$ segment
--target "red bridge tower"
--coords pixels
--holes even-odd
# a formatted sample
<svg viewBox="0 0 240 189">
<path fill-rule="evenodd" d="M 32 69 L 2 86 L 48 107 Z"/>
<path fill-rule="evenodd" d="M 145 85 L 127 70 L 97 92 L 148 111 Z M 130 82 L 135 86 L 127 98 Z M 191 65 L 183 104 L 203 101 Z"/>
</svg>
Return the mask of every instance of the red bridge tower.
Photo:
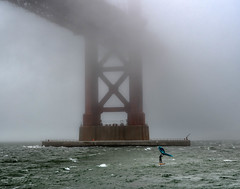
<svg viewBox="0 0 240 189">
<path fill-rule="evenodd" d="M 85 37 L 85 113 L 83 116 L 83 124 L 80 128 L 79 139 L 81 141 L 104 140 L 149 140 L 149 129 L 145 122 L 145 115 L 143 111 L 143 99 L 142 76 L 142 63 L 140 51 L 136 48 L 132 48 L 126 57 L 121 54 L 116 54 L 116 51 L 111 51 L 105 54 L 101 60 L 99 60 L 99 48 L 96 42 L 90 38 Z M 120 124 L 120 125 L 115 124 L 111 125 L 103 125 L 101 119 L 101 114 L 105 112 L 127 112 L 127 125 Z M 110 99 L 113 94 L 123 103 L 123 107 L 105 107 L 106 102 Z M 126 99 L 119 89 L 120 85 L 128 78 L 129 82 L 129 100 Z M 123 73 L 119 79 L 114 84 L 105 76 L 104 72 L 119 72 Z M 99 91 L 98 80 L 100 79 L 108 86 L 108 91 L 102 99 L 99 99 Z M 131 0 L 129 5 L 129 14 L 140 14 L 140 10 L 136 2 L 138 1 Z M 105 65 L 111 56 L 118 58 L 122 64 L 121 66 L 107 66 Z"/>
</svg>

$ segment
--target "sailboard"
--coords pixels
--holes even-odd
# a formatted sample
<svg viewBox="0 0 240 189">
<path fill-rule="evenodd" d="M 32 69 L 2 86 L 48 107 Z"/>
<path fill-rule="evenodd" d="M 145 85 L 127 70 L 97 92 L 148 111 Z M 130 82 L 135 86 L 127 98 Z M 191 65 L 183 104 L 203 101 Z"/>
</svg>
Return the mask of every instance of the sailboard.
<svg viewBox="0 0 240 189">
<path fill-rule="evenodd" d="M 167 156 L 173 157 L 173 155 L 166 153 L 162 154 L 164 155 L 168 155 Z"/>
<path fill-rule="evenodd" d="M 160 146 L 158 148 L 160 152 L 164 155 L 166 155 L 172 157 L 173 157 L 173 155 L 166 153 L 164 149 Z"/>
</svg>

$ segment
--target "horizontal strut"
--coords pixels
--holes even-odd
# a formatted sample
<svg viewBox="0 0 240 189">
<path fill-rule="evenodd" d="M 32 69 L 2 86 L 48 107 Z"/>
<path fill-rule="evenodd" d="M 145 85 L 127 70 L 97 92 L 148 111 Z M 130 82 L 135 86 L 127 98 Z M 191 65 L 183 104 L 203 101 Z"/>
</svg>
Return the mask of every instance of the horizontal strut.
<svg viewBox="0 0 240 189">
<path fill-rule="evenodd" d="M 124 107 L 103 107 L 103 109 L 102 107 L 100 111 L 103 112 L 127 112 L 127 109 Z"/>
<path fill-rule="evenodd" d="M 104 67 L 100 68 L 102 72 L 113 72 L 126 71 L 126 67 L 124 66 L 118 66 L 114 67 Z"/>
</svg>

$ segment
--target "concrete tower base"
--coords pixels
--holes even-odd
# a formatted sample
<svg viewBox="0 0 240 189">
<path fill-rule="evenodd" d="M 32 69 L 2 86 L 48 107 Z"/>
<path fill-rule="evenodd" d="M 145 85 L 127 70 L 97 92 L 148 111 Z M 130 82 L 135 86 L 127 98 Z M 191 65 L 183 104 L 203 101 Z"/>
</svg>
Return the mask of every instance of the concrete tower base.
<svg viewBox="0 0 240 189">
<path fill-rule="evenodd" d="M 116 140 L 149 140 L 149 127 L 146 125 L 129 125 L 127 126 L 81 126 L 79 132 L 79 141 L 97 141 Z"/>
</svg>

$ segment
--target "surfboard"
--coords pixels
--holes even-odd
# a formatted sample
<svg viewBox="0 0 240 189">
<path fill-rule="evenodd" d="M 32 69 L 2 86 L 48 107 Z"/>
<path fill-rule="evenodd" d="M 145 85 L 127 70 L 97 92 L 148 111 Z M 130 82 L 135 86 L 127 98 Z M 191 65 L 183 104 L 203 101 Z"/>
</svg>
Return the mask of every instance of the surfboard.
<svg viewBox="0 0 240 189">
<path fill-rule="evenodd" d="M 159 166 L 165 165 L 165 163 L 159 163 Z"/>
</svg>

